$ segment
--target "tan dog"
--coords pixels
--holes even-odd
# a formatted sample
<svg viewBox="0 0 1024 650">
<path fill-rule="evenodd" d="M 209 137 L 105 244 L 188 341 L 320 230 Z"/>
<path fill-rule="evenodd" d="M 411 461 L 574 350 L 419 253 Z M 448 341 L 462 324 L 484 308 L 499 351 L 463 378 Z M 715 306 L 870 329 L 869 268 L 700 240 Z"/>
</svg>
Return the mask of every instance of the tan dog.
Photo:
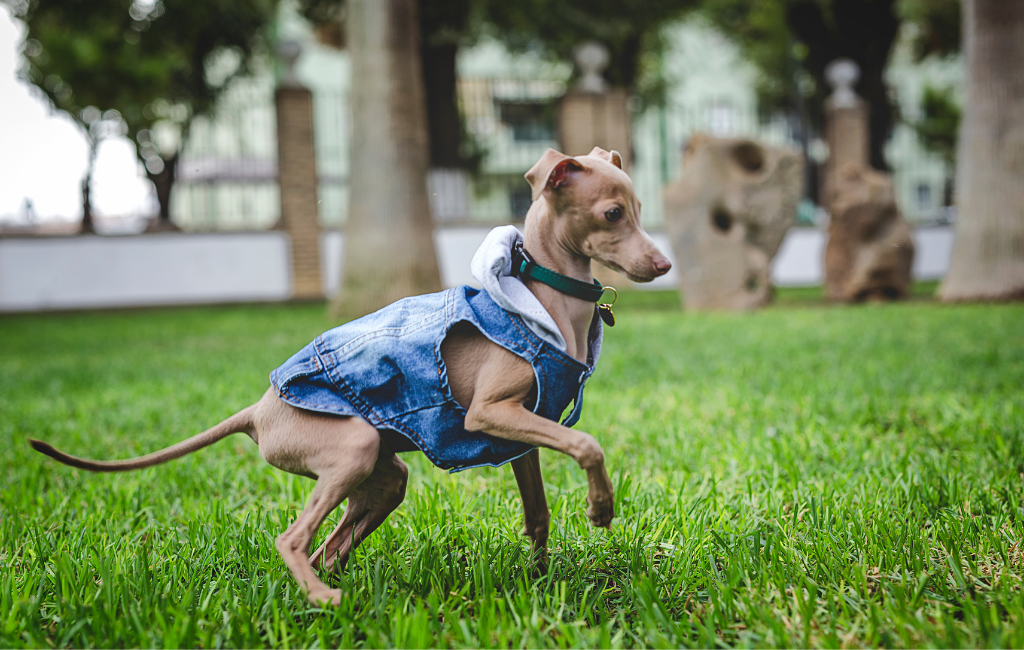
<svg viewBox="0 0 1024 650">
<path fill-rule="evenodd" d="M 95 461 L 69 456 L 40 441 L 31 440 L 33 448 L 63 463 L 92 471 L 112 472 L 144 468 L 177 458 L 238 432 L 246 432 L 259 447 L 262 457 L 274 467 L 317 480 L 309 503 L 295 522 L 278 538 L 275 546 L 312 603 L 340 603 L 340 590 L 331 590 L 315 574 L 312 567 L 344 565 L 351 550 L 375 530 L 404 499 L 408 473 L 406 466 L 383 442 L 377 429 L 361 418 L 329 415 L 298 409 L 282 401 L 271 388 L 260 400 L 207 431 L 161 451 L 124 461 Z M 640 226 L 640 205 L 617 153 L 595 148 L 589 155 L 573 158 L 550 149 L 526 175 L 535 199 L 526 217 L 524 244 L 536 263 L 578 280 L 592 281 L 590 261 L 595 260 L 643 283 L 667 272 L 671 265 Z M 525 406 L 536 383 L 531 363 L 488 340 L 473 327 L 461 322 L 452 327 L 440 346 L 454 399 L 466 410 L 465 429 L 560 451 L 572 457 L 587 473 L 589 487 L 587 515 L 594 526 L 609 527 L 613 517 L 613 488 L 605 468 L 603 450 L 592 435 L 568 428 L 534 413 Z M 567 354 L 586 362 L 588 333 L 596 312 L 593 304 L 564 294 L 529 278 L 524 281 L 554 320 L 567 343 Z M 523 502 L 526 530 L 541 565 L 545 562 L 549 519 L 537 449 L 511 462 Z M 347 498 L 349 503 L 341 522 L 309 559 L 308 546 L 325 517 Z"/>
</svg>

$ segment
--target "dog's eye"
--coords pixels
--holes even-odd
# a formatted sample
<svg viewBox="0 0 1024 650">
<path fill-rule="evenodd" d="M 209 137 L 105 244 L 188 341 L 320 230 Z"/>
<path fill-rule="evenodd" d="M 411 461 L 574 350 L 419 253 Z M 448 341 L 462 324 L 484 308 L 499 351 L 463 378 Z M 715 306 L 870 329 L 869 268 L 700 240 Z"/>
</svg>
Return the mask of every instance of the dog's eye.
<svg viewBox="0 0 1024 650">
<path fill-rule="evenodd" d="M 622 215 L 622 208 L 616 207 L 605 212 L 606 219 L 610 222 L 616 222 L 621 219 Z"/>
</svg>

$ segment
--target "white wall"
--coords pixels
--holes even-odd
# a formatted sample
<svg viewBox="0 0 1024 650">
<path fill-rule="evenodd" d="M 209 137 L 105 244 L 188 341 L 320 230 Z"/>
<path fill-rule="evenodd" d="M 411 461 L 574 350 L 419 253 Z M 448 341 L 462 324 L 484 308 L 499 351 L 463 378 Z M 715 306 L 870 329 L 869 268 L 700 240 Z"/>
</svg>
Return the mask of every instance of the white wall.
<svg viewBox="0 0 1024 650">
<path fill-rule="evenodd" d="M 250 233 L 168 234 L 34 238 L 0 238 L 0 312 L 202 303 L 216 303 L 287 300 L 291 294 L 289 240 L 283 231 Z M 778 286 L 807 286 L 821 284 L 825 233 L 815 229 L 793 229 L 788 233 L 772 266 L 772 281 Z M 470 259 L 490 228 L 465 227 L 440 229 L 434 234 L 444 286 L 477 285 L 469 271 Z M 914 275 L 915 279 L 940 279 L 948 267 L 953 235 L 950 226 L 916 229 Z M 338 291 L 343 258 L 343 235 L 333 230 L 321 236 L 322 267 L 328 296 Z M 676 285 L 676 270 L 640 288 L 669 289 Z M 655 243 L 675 263 L 667 236 L 654 232 Z"/>
<path fill-rule="evenodd" d="M 913 231 L 913 236 L 915 247 L 915 255 L 912 273 L 914 278 L 920 280 L 937 280 L 942 278 L 948 270 L 951 257 L 953 242 L 953 229 L 949 226 L 919 228 Z"/>
<path fill-rule="evenodd" d="M 795 228 L 788 231 L 772 264 L 771 275 L 772 283 L 777 286 L 811 286 L 821 284 L 823 277 L 823 263 L 825 240 L 825 233 L 819 229 Z"/>
<path fill-rule="evenodd" d="M 789 230 L 773 263 L 771 275 L 773 284 L 777 286 L 814 286 L 822 283 L 824 278 L 823 261 L 827 233 L 818 229 L 801 228 Z M 952 248 L 953 229 L 949 226 L 915 228 L 911 234 L 915 244 L 915 253 L 912 271 L 913 278 L 917 280 L 937 280 L 942 278 L 948 270 Z"/>
<path fill-rule="evenodd" d="M 112 237 L 96 236 L 0 239 L 0 311 L 22 311 L 219 302 L 274 301 L 287 299 L 291 291 L 288 239 L 286 234 L 274 231 L 262 233 L 216 234 L 184 234 L 176 233 Z"/>
</svg>

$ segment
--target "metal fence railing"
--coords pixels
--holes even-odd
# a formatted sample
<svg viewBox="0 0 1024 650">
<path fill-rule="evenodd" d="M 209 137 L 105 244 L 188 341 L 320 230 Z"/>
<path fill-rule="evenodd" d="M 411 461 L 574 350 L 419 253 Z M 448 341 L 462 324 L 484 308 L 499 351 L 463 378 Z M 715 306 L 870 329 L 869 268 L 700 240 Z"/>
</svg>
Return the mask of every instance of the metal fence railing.
<svg viewBox="0 0 1024 650">
<path fill-rule="evenodd" d="M 280 218 L 280 200 L 277 179 L 277 144 L 273 85 L 270 79 L 242 80 L 226 92 L 213 116 L 197 118 L 194 122 L 178 168 L 178 177 L 172 200 L 172 217 L 177 224 L 188 230 L 220 230 L 265 229 L 273 226 Z M 315 145 L 319 180 L 318 189 L 318 207 L 321 222 L 328 227 L 341 225 L 347 205 L 349 118 L 348 103 L 343 92 L 322 92 L 314 94 L 314 113 Z"/>
<path fill-rule="evenodd" d="M 276 139 L 272 80 L 247 80 L 228 90 L 215 116 L 196 119 L 183 154 L 172 202 L 172 217 L 183 228 L 195 230 L 260 229 L 272 227 L 280 217 L 276 162 Z M 557 100 L 566 91 L 562 82 L 546 80 L 462 79 L 459 83 L 459 99 L 472 149 L 482 153 L 478 169 L 470 175 L 467 220 L 483 224 L 521 221 L 531 200 L 523 175 L 548 147 L 558 147 L 556 123 Z M 695 132 L 748 137 L 768 144 L 798 146 L 795 130 L 788 120 L 761 116 L 754 110 L 713 103 L 699 108 L 676 105 L 652 108 L 635 117 L 633 128 L 633 179 L 644 208 L 644 224 L 655 229 L 662 223 L 661 197 L 663 186 L 678 174 L 683 146 Z M 327 228 L 340 227 L 346 219 L 348 197 L 350 113 L 344 91 L 315 92 L 314 97 L 319 220 Z M 945 203 L 949 171 L 941 160 L 923 150 L 911 128 L 898 126 L 887 148 L 900 208 L 910 222 L 929 223 L 950 218 Z"/>
<path fill-rule="evenodd" d="M 171 207 L 172 219 L 183 228 L 190 230 L 229 230 L 270 228 L 278 220 L 280 213 L 276 163 L 276 134 L 272 79 L 255 78 L 238 81 L 226 91 L 213 115 L 194 119 L 177 171 L 177 180 L 172 194 Z"/>
<path fill-rule="evenodd" d="M 523 175 L 543 154 L 547 148 L 559 148 L 556 121 L 557 100 L 565 91 L 564 83 L 547 80 L 481 79 L 464 79 L 459 82 L 460 108 L 465 118 L 467 135 L 472 141 L 472 147 L 483 153 L 479 168 L 473 176 L 469 215 L 471 221 L 492 222 L 522 221 L 529 207 L 531 195 Z"/>
</svg>

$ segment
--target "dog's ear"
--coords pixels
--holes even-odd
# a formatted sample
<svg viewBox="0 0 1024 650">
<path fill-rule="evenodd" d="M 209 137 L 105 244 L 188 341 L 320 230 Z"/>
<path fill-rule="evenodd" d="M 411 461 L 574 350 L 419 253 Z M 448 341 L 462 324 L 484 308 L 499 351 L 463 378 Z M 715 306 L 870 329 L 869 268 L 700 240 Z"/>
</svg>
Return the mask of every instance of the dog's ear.
<svg viewBox="0 0 1024 650">
<path fill-rule="evenodd" d="M 549 188 L 555 190 L 565 185 L 570 179 L 571 172 L 584 171 L 584 166 L 574 158 L 549 148 L 540 159 L 530 170 L 526 172 L 525 177 L 532 189 L 532 200 L 538 200 L 545 189 Z"/>
<path fill-rule="evenodd" d="M 595 147 L 588 155 L 600 158 L 611 163 L 620 169 L 622 169 L 622 162 L 620 154 L 614 150 L 608 151 L 599 147 Z"/>
</svg>

